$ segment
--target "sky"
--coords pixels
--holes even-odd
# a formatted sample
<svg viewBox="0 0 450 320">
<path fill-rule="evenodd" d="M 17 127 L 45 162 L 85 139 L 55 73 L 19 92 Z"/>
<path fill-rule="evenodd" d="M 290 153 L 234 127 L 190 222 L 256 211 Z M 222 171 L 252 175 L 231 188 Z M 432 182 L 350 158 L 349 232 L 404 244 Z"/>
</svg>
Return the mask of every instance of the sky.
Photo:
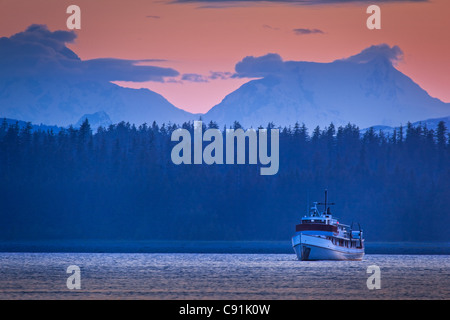
<svg viewBox="0 0 450 320">
<path fill-rule="evenodd" d="M 32 24 L 44 24 L 52 31 L 67 30 L 67 7 L 73 3 L 81 8 L 81 28 L 67 44 L 82 60 L 92 60 L 86 65 L 98 67 L 107 57 L 126 65 L 131 64 L 153 66 L 144 70 L 159 70 L 159 76 L 148 78 L 133 78 L 114 82 L 120 85 L 136 88 L 147 88 L 161 94 L 176 106 L 193 113 L 204 113 L 217 104 L 227 95 L 249 80 L 249 78 L 234 77 L 236 64 L 249 56 L 259 57 L 271 53 L 279 55 L 283 60 L 327 62 L 352 56 L 373 45 L 380 44 L 399 47 L 403 53 L 403 59 L 397 62 L 397 68 L 411 78 L 431 95 L 445 102 L 450 102 L 450 41 L 448 36 L 450 32 L 450 0 L 412 1 L 382 1 L 292 0 L 284 2 L 277 1 L 165 0 L 70 0 L 0 0 L 0 37 L 9 37 L 25 30 Z M 381 10 L 381 30 L 369 30 L 366 26 L 367 15 L 366 10 L 370 4 L 377 4 Z"/>
</svg>

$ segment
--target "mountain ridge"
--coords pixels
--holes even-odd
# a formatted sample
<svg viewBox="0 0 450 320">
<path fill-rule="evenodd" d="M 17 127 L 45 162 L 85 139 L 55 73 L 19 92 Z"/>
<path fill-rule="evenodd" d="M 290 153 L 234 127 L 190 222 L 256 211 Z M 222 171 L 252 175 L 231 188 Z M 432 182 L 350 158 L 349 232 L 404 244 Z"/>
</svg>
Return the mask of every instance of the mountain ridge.
<svg viewBox="0 0 450 320">
<path fill-rule="evenodd" d="M 227 96 L 204 115 L 204 119 L 216 121 L 221 125 L 231 125 L 236 119 L 245 127 L 264 125 L 270 122 L 283 126 L 295 122 L 304 123 L 309 127 L 317 125 L 325 126 L 332 122 L 336 125 L 343 125 L 349 122 L 356 123 L 362 127 L 369 127 L 375 125 L 383 125 L 392 126 L 405 121 L 415 122 L 421 119 L 447 116 L 450 112 L 450 105 L 432 97 L 410 78 L 399 71 L 387 60 L 380 56 L 367 62 L 358 62 L 339 60 L 330 63 L 300 62 L 285 62 L 287 71 L 268 73 L 259 79 L 249 81 Z"/>
<path fill-rule="evenodd" d="M 135 89 L 116 85 L 114 81 L 127 81 L 138 82 L 151 81 L 164 82 L 166 77 L 180 76 L 179 72 L 171 68 L 143 65 L 141 60 L 130 60 L 110 58 L 83 60 L 73 51 L 67 47 L 67 43 L 73 43 L 77 36 L 73 31 L 60 30 L 52 32 L 44 25 L 31 25 L 25 30 L 9 37 L 0 37 L 0 117 L 25 120 L 48 125 L 68 126 L 75 124 L 83 116 L 103 111 L 107 113 L 112 123 L 123 121 L 139 125 L 143 123 L 181 123 L 202 117 L 206 122 L 213 121 L 222 126 L 232 126 L 236 120 L 244 127 L 264 126 L 271 122 L 278 126 L 286 126 L 296 122 L 304 123 L 309 127 L 354 123 L 364 128 L 376 125 L 395 126 L 404 121 L 414 122 L 423 119 L 443 117 L 450 115 L 450 105 L 432 97 L 409 77 L 396 69 L 394 65 L 402 60 L 403 53 L 399 47 L 385 44 L 373 45 L 350 57 L 329 62 L 284 61 L 276 52 L 257 57 L 248 56 L 236 63 L 234 77 L 249 80 L 204 114 L 195 114 L 176 107 L 160 94 L 145 88 Z"/>
<path fill-rule="evenodd" d="M 148 89 L 136 89 L 121 87 L 112 82 L 117 81 L 151 81 L 164 82 L 165 77 L 173 77 L 180 74 L 174 69 L 139 64 L 140 60 L 132 60 L 109 58 L 102 58 L 83 60 L 73 51 L 67 47 L 67 43 L 73 43 L 77 36 L 75 32 L 64 30 L 50 31 L 46 25 L 33 24 L 23 31 L 8 37 L 0 37 L 0 117 L 23 119 L 37 123 L 43 123 L 50 125 L 66 126 L 76 123 L 81 116 L 102 111 L 107 112 L 113 122 L 126 121 L 136 123 L 170 121 L 181 121 L 192 118 L 190 113 L 176 107 L 161 95 Z"/>
</svg>

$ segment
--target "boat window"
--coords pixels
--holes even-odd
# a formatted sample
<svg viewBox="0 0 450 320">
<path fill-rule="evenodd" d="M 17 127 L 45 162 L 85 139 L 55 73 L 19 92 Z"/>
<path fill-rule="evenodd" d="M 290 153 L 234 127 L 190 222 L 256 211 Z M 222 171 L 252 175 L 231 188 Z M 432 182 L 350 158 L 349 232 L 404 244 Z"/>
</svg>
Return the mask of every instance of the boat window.
<svg viewBox="0 0 450 320">
<path fill-rule="evenodd" d="M 325 224 L 325 221 L 321 220 L 317 220 L 314 219 L 310 220 L 302 220 L 302 223 L 318 223 Z"/>
</svg>

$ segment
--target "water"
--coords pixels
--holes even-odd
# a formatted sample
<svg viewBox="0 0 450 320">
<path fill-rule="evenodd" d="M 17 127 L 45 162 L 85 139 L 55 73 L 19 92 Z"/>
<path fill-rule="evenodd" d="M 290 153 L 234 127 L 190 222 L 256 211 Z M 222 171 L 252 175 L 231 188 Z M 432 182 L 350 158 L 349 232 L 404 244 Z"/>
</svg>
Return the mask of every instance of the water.
<svg viewBox="0 0 450 320">
<path fill-rule="evenodd" d="M 254 300 L 327 299 L 450 299 L 450 255 L 393 255 L 367 254 L 362 261 L 297 261 L 294 254 L 155 253 L 25 253 L 0 253 L 0 299 L 196 299 L 250 299 Z M 68 265 L 78 265 L 81 270 L 81 290 L 69 290 L 66 285 L 67 278 L 71 275 L 66 272 Z M 381 271 L 381 289 L 368 290 L 366 283 L 369 275 L 366 268 L 371 265 L 378 265 Z"/>
</svg>

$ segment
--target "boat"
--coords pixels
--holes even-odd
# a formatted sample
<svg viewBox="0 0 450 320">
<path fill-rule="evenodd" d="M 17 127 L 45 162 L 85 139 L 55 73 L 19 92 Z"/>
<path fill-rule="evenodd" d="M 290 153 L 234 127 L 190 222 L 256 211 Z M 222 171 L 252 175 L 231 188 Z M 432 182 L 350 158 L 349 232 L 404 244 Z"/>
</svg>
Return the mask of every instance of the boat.
<svg viewBox="0 0 450 320">
<path fill-rule="evenodd" d="M 318 202 L 314 202 L 314 206 L 310 209 L 308 214 L 301 218 L 301 223 L 296 225 L 296 231 L 292 238 L 292 245 L 298 259 L 303 261 L 308 260 L 362 260 L 365 252 L 364 245 L 363 232 L 358 222 L 358 229 L 354 231 L 353 223 L 350 225 L 340 224 L 337 218 L 333 217 L 329 206 L 335 204 L 327 202 L 327 190 L 325 190 L 325 201 L 322 203 Z M 324 210 L 320 212 L 317 205 L 324 205 Z"/>
</svg>

